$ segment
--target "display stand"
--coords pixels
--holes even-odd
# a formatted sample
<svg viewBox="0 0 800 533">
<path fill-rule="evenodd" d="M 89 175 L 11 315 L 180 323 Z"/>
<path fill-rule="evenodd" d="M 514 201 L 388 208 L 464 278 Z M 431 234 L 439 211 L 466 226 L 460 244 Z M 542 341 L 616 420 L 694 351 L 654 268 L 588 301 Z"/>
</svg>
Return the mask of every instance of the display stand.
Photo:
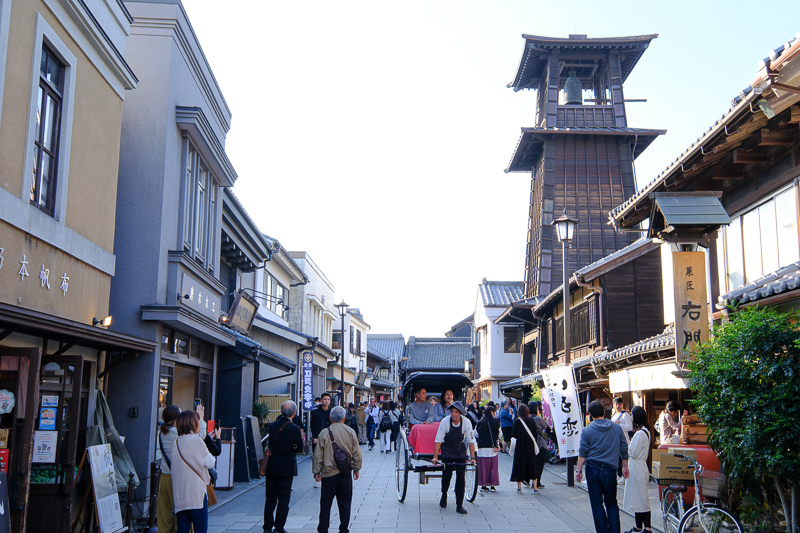
<svg viewBox="0 0 800 533">
<path fill-rule="evenodd" d="M 234 457 L 236 437 L 235 439 L 236 428 L 229 428 L 221 427 L 221 442 L 220 447 L 221 451 L 220 455 L 216 458 L 216 469 L 218 473 L 218 477 L 215 486 L 216 489 L 232 489 L 234 485 Z"/>
</svg>

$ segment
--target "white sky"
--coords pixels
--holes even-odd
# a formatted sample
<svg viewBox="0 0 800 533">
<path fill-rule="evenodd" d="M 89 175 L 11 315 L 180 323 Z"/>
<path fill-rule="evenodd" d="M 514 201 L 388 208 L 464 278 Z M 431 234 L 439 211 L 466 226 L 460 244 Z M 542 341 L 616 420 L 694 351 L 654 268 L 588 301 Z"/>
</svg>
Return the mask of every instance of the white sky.
<svg viewBox="0 0 800 533">
<path fill-rule="evenodd" d="M 504 173 L 523 127 L 534 125 L 535 92 L 508 90 L 523 50 L 522 33 L 558 37 L 580 32 L 592 37 L 659 34 L 624 85 L 626 98 L 647 98 L 649 102 L 627 104 L 630 126 L 669 130 L 635 162 L 639 187 L 649 182 L 728 110 L 731 99 L 755 77 L 757 62 L 800 30 L 800 3 L 792 1 L 764 5 L 741 1 L 608 2 L 511 0 L 337 1 L 183 0 L 184 6 L 234 117 L 225 148 L 239 176 L 234 190 L 262 232 L 279 239 L 288 250 L 306 250 L 334 284 L 337 298 L 359 308 L 374 332 L 439 337 L 474 310 L 480 280 L 523 280 L 531 175 Z"/>
</svg>

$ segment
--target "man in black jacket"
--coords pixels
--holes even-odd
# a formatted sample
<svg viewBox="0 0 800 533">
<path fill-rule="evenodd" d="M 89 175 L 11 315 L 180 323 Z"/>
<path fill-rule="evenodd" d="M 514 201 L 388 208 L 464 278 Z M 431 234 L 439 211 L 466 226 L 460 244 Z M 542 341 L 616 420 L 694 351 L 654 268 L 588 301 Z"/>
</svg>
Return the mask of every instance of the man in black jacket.
<svg viewBox="0 0 800 533">
<path fill-rule="evenodd" d="M 268 445 L 271 453 L 270 459 L 267 465 L 265 479 L 266 495 L 263 530 L 267 532 L 273 532 L 273 526 L 276 533 L 285 533 L 284 527 L 288 516 L 293 479 L 298 473 L 297 464 L 295 455 L 303 450 L 303 442 L 300 429 L 291 421 L 297 410 L 296 404 L 291 400 L 283 403 L 281 407 L 281 415 L 269 427 Z"/>
</svg>

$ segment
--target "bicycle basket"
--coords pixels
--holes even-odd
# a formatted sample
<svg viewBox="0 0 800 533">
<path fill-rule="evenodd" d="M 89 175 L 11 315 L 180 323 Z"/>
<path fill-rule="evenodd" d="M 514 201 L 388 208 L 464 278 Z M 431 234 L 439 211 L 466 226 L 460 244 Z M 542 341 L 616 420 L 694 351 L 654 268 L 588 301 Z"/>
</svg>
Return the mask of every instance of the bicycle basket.
<svg viewBox="0 0 800 533">
<path fill-rule="evenodd" d="M 703 497 L 718 500 L 723 500 L 727 498 L 727 478 L 725 474 L 719 472 L 704 470 L 701 475 L 700 481 L 701 485 L 700 490 Z"/>
</svg>

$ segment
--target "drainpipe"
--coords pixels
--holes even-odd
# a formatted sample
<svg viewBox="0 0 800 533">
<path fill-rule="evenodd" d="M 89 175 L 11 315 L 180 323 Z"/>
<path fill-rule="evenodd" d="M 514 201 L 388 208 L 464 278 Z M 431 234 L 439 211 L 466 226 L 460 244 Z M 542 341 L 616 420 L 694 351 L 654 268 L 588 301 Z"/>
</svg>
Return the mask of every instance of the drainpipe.
<svg viewBox="0 0 800 533">
<path fill-rule="evenodd" d="M 597 287 L 590 285 L 581 278 L 583 277 L 575 276 L 575 279 L 578 286 L 598 292 L 599 302 L 599 316 L 600 324 L 599 322 L 600 332 L 600 347 L 605 349 L 606 345 L 605 338 L 604 309 L 603 305 L 604 301 L 603 296 L 603 291 L 602 287 Z"/>
</svg>

